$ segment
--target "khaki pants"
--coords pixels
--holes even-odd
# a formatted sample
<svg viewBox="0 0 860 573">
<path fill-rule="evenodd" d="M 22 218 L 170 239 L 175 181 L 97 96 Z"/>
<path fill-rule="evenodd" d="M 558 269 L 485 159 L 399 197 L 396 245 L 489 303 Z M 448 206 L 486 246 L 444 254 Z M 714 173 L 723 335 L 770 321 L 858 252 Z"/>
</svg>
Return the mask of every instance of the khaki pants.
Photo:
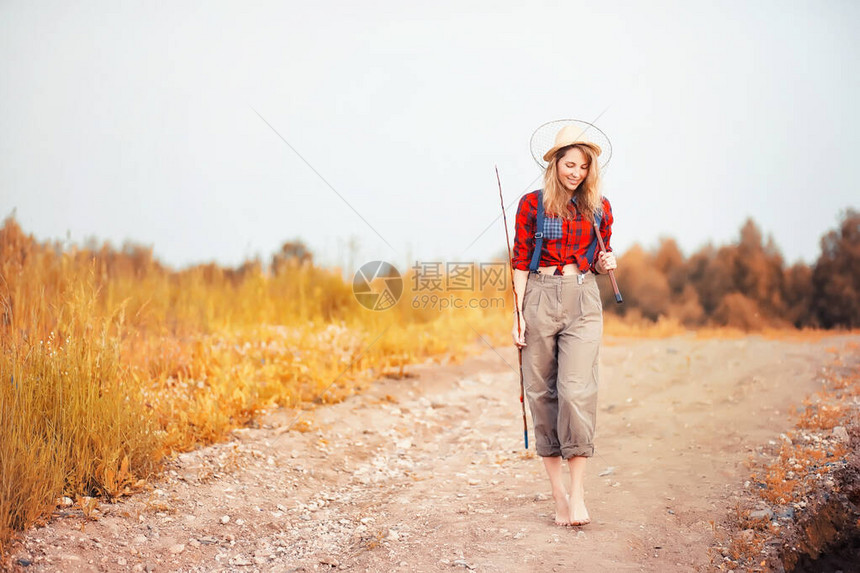
<svg viewBox="0 0 860 573">
<path fill-rule="evenodd" d="M 588 273 L 584 275 L 530 274 L 525 289 L 523 315 L 526 324 L 525 341 L 527 345 L 523 349 L 523 371 L 525 391 L 533 420 L 537 455 L 542 456 L 560 456 L 566 459 L 576 456 L 592 457 L 594 452 L 593 440 L 595 431 L 599 350 L 603 327 L 602 305 L 595 275 Z"/>
</svg>

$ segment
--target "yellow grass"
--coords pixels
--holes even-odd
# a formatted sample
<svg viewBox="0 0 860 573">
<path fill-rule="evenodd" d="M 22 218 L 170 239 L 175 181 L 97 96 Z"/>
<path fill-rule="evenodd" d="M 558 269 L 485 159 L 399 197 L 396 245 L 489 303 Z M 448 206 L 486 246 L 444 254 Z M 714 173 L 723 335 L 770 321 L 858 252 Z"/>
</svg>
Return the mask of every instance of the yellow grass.
<svg viewBox="0 0 860 573">
<path fill-rule="evenodd" d="M 64 492 L 72 495 L 90 492 L 115 498 L 136 482 L 132 475 L 145 475 L 151 470 L 158 441 L 150 417 L 141 415 L 145 408 L 140 394 L 125 387 L 124 368 L 120 363 L 118 342 L 108 334 L 107 322 L 92 321 L 86 301 L 72 292 L 69 302 L 56 308 L 57 323 L 63 325 L 63 335 L 49 331 L 45 338 L 37 339 L 22 333 L 16 336 L 5 333 L 0 361 L 0 516 L 0 544 L 6 544 L 12 531 L 29 526 L 54 507 L 56 498 Z"/>
<path fill-rule="evenodd" d="M 694 329 L 683 325 L 679 320 L 661 315 L 656 322 L 644 318 L 632 312 L 623 318 L 607 312 L 604 316 L 604 334 L 608 336 L 638 338 L 664 338 L 687 335 L 692 335 L 699 339 L 739 339 L 754 335 L 769 339 L 787 340 L 805 342 L 816 342 L 824 338 L 840 334 L 860 335 L 858 329 L 839 331 L 807 328 L 801 329 L 786 327 L 765 327 L 749 330 L 724 326 L 703 326 Z"/>
<path fill-rule="evenodd" d="M 505 344 L 510 320 L 503 308 L 462 310 L 415 307 L 409 274 L 404 279 L 406 290 L 400 303 L 389 311 L 373 312 L 360 306 L 339 273 L 305 264 L 287 264 L 277 276 L 264 273 L 259 265 L 250 264 L 237 271 L 209 265 L 176 272 L 161 267 L 146 249 L 66 249 L 33 241 L 10 219 L 0 230 L 0 532 L 0 552 L 6 551 L 11 535 L 49 516 L 60 496 L 114 498 L 134 490 L 157 469 L 165 455 L 217 440 L 267 407 L 337 402 L 379 376 L 403 376 L 406 365 L 445 355 L 456 361 L 479 344 Z M 496 298 L 503 305 L 507 292 L 470 290 L 438 294 L 452 300 Z"/>
<path fill-rule="evenodd" d="M 664 338 L 686 334 L 692 331 L 676 320 L 665 317 L 661 317 L 655 322 L 639 317 L 628 317 L 622 318 L 616 315 L 606 313 L 604 317 L 604 334 L 608 336 L 642 338 Z"/>
</svg>

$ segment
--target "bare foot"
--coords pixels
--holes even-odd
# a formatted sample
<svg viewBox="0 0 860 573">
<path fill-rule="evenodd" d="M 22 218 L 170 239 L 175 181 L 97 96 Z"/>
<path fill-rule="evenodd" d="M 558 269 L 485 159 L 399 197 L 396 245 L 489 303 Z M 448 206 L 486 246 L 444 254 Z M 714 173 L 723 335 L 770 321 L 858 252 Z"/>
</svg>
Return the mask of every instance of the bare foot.
<svg viewBox="0 0 860 573">
<path fill-rule="evenodd" d="M 564 493 L 553 495 L 556 505 L 555 525 L 570 525 L 570 508 L 567 495 Z"/>
<path fill-rule="evenodd" d="M 570 519 L 569 524 L 576 526 L 585 525 L 591 522 L 589 515 L 584 502 L 584 495 L 576 496 L 571 494 L 569 503 L 570 511 Z"/>
</svg>

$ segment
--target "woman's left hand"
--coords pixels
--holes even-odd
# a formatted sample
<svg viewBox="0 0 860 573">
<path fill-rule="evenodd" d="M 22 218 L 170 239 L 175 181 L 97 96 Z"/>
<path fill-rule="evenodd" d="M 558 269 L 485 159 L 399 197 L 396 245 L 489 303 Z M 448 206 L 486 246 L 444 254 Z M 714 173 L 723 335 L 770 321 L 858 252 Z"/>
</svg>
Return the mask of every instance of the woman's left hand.
<svg viewBox="0 0 860 573">
<path fill-rule="evenodd" d="M 599 253 L 595 266 L 596 270 L 601 274 L 606 274 L 610 270 L 616 269 L 617 267 L 616 259 L 613 252 L 603 252 Z"/>
</svg>

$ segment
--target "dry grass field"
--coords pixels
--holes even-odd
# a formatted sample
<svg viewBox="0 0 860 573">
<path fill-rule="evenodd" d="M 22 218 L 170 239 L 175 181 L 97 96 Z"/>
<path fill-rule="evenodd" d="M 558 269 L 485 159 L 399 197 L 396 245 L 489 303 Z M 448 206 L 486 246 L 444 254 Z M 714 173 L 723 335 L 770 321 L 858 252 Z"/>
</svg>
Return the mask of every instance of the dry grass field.
<svg viewBox="0 0 860 573">
<path fill-rule="evenodd" d="M 140 488 L 167 455 L 217 441 L 267 408 L 338 402 L 378 376 L 398 375 L 406 365 L 445 355 L 458 359 L 466 345 L 480 336 L 497 344 L 507 334 L 507 314 L 499 310 L 463 309 L 453 313 L 401 304 L 386 312 L 369 311 L 356 303 L 349 284 L 338 273 L 296 260 L 286 261 L 277 274 L 266 273 L 256 264 L 233 270 L 207 265 L 176 272 L 163 268 L 146 249 L 69 249 L 38 243 L 10 219 L 0 231 L 0 511 L 0 548 L 5 547 L 11 536 L 50 515 L 59 498 L 115 498 Z M 457 298 L 498 297 L 499 293 L 470 291 L 457 291 Z M 412 296 L 408 274 L 404 297 Z"/>
</svg>

